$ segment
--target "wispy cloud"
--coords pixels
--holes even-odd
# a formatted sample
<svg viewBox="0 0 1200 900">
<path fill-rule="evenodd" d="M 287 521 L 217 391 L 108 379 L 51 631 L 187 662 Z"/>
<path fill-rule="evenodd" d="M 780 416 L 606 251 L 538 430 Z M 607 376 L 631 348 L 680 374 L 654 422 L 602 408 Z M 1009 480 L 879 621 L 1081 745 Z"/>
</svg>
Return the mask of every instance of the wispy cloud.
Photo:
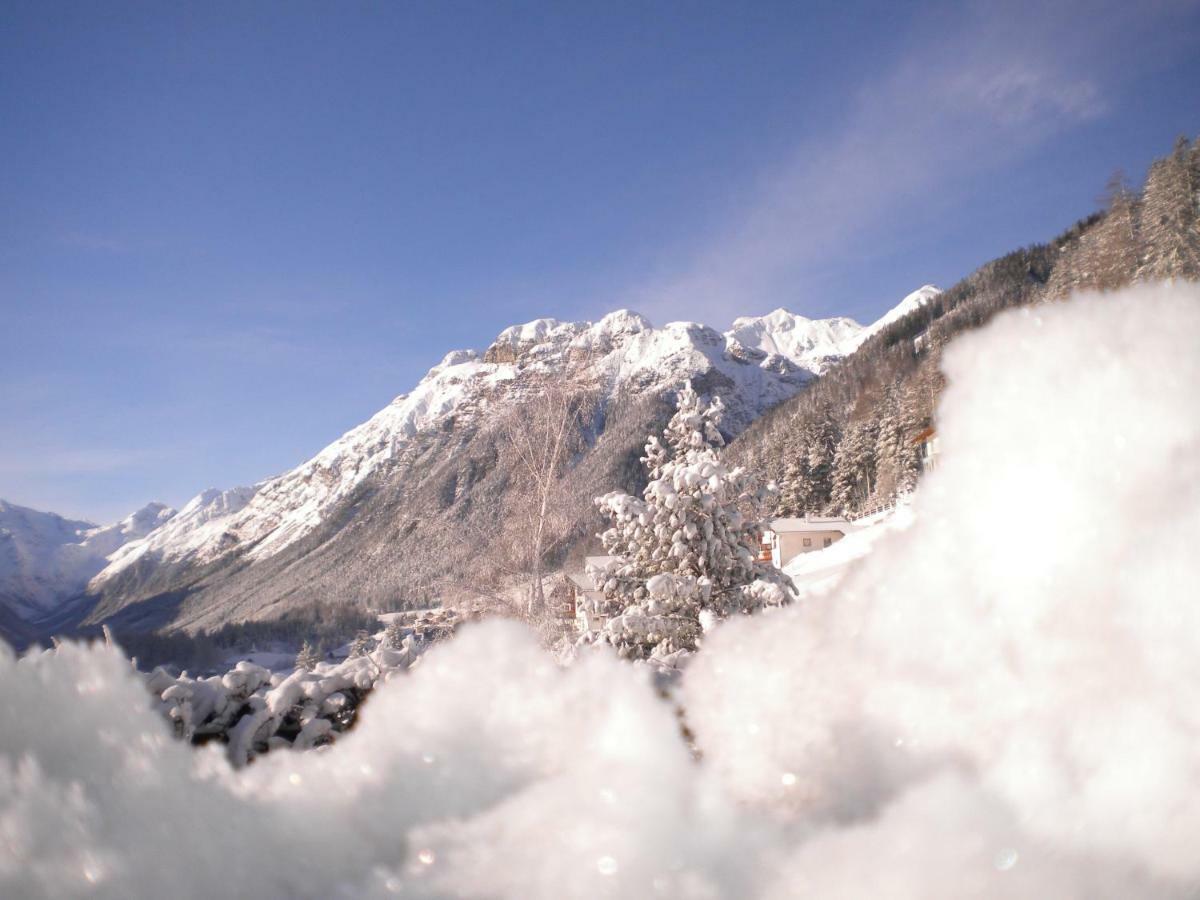
<svg viewBox="0 0 1200 900">
<path fill-rule="evenodd" d="M 944 7 L 938 16 L 914 25 L 899 56 L 883 71 L 863 74 L 864 84 L 843 120 L 804 128 L 807 136 L 791 155 L 754 179 L 718 229 L 663 276 L 630 289 L 626 301 L 655 319 L 688 318 L 720 324 L 736 311 L 795 298 L 795 285 L 810 283 L 831 266 L 852 265 L 856 251 L 870 243 L 873 231 L 903 216 L 907 205 L 953 190 L 970 178 L 1018 158 L 1058 134 L 1104 115 L 1110 109 L 1105 90 L 1121 76 L 1117 67 L 1129 64 L 1111 54 L 1135 16 L 1141 29 L 1148 19 L 1169 14 L 1178 4 L 1127 9 L 1115 4 L 1098 14 L 1090 5 L 1061 5 L 1052 12 L 994 3 L 955 13 Z"/>
<path fill-rule="evenodd" d="M 1096 82 L 1086 79 L 1059 81 L 1062 75 L 1040 63 L 1031 66 L 1028 61 L 1017 61 L 994 71 L 967 70 L 963 77 L 951 82 L 951 94 L 958 102 L 960 115 L 977 110 L 1001 128 L 1032 126 L 1043 132 L 1048 124 L 1068 125 L 1098 117 L 1107 112 L 1107 105 Z"/>
</svg>

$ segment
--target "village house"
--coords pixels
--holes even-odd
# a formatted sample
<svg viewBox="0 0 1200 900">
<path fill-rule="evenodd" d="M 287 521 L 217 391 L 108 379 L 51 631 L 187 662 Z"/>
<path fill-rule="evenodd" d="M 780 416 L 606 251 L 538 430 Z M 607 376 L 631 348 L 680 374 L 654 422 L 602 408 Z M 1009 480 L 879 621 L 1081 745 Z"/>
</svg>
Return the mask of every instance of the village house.
<svg viewBox="0 0 1200 900">
<path fill-rule="evenodd" d="M 918 445 L 920 449 L 920 456 L 922 471 L 930 471 L 936 468 L 940 451 L 938 435 L 935 429 L 931 426 L 926 428 L 913 438 L 913 444 Z"/>
<path fill-rule="evenodd" d="M 577 630 L 581 633 L 597 633 L 603 629 L 609 617 L 602 613 L 604 596 L 602 586 L 597 585 L 588 571 L 593 568 L 603 569 L 617 557 L 610 556 L 590 556 L 585 558 L 583 570 L 567 574 L 567 580 L 571 590 L 569 608 L 573 613 Z"/>
<path fill-rule="evenodd" d="M 798 555 L 827 548 L 850 532 L 853 527 L 849 521 L 841 517 L 806 516 L 801 518 L 779 518 L 772 520 L 763 535 L 763 550 L 776 567 L 782 568 Z"/>
</svg>

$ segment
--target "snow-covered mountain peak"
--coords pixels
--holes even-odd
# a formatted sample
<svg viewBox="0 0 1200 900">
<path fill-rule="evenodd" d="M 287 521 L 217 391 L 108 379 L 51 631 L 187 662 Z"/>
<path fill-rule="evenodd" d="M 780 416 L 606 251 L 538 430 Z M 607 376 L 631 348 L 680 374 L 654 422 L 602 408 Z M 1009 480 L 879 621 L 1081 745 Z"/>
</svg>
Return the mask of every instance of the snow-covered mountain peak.
<svg viewBox="0 0 1200 900">
<path fill-rule="evenodd" d="M 478 360 L 479 356 L 478 352 L 473 349 L 462 349 L 451 351 L 446 354 L 440 362 L 430 370 L 430 375 L 438 373 L 446 369 L 454 367 Z"/>
<path fill-rule="evenodd" d="M 128 516 L 118 524 L 124 533 L 141 536 L 162 525 L 177 513 L 175 509 L 161 502 L 155 501 L 146 505 Z"/>
<path fill-rule="evenodd" d="M 152 502 L 112 525 L 97 527 L 88 532 L 82 544 L 97 557 L 108 557 L 129 542 L 139 540 L 166 523 L 176 515 L 176 510 L 160 502 Z"/>
<path fill-rule="evenodd" d="M 635 333 L 652 329 L 653 325 L 646 317 L 635 311 L 628 309 L 619 309 L 607 314 L 597 323 L 596 327 L 606 333 Z"/>
<path fill-rule="evenodd" d="M 776 331 L 794 330 L 798 325 L 802 327 L 813 320 L 798 314 L 794 314 L 780 306 L 766 315 L 756 317 L 752 316 L 739 317 L 734 320 L 731 331 L 736 331 L 742 328 L 758 326 Z"/>
<path fill-rule="evenodd" d="M 239 487 L 230 489 L 209 488 L 201 492 L 193 498 L 179 511 L 178 516 L 192 521 L 209 519 L 236 511 L 245 506 L 255 489 L 250 487 Z"/>
<path fill-rule="evenodd" d="M 507 328 L 500 333 L 484 355 L 483 359 L 490 362 L 511 361 L 522 357 L 524 361 L 541 359 L 567 349 L 606 352 L 611 350 L 614 344 L 635 335 L 655 330 L 649 320 L 633 310 L 621 309 L 607 314 L 597 321 L 564 322 L 551 318 L 540 318 L 524 324 Z"/>
<path fill-rule="evenodd" d="M 798 366 L 818 374 L 823 371 L 830 361 L 848 355 L 858 344 L 863 327 L 853 320 L 843 317 L 814 320 L 779 308 L 763 316 L 735 318 L 732 329 L 725 336 L 743 347 L 786 359 Z"/>
<path fill-rule="evenodd" d="M 553 318 L 539 318 L 524 324 L 511 326 L 501 331 L 489 349 L 489 354 L 494 356 L 496 351 L 506 348 L 513 351 L 549 342 L 553 343 L 572 336 L 590 323 L 565 323 Z"/>
<path fill-rule="evenodd" d="M 578 343 L 590 346 L 598 340 L 612 340 L 653 330 L 653 326 L 649 320 L 637 312 L 627 309 L 620 309 L 607 314 L 594 324 L 588 323 L 586 329 L 574 340 Z"/>
<path fill-rule="evenodd" d="M 211 538 L 219 541 L 223 531 L 223 523 L 230 517 L 244 509 L 256 493 L 257 487 L 237 487 L 229 489 L 210 488 L 200 492 L 159 527 L 126 542 L 109 553 L 107 565 L 103 567 L 103 572 L 116 572 L 127 567 L 151 551 L 193 543 L 199 545 Z"/>
<path fill-rule="evenodd" d="M 943 292 L 934 285 L 925 285 L 909 294 L 864 330 L 863 340 L 878 332 L 912 312 L 924 306 Z"/>
</svg>

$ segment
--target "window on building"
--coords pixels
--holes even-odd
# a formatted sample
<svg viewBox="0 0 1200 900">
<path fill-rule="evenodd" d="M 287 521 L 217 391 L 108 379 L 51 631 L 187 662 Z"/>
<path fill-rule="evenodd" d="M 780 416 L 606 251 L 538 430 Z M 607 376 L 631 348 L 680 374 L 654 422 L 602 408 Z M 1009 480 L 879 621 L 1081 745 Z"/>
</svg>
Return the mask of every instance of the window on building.
<svg viewBox="0 0 1200 900">
<path fill-rule="evenodd" d="M 833 539 L 829 537 L 825 537 L 823 547 L 828 547 L 832 545 Z"/>
<path fill-rule="evenodd" d="M 808 547 L 812 546 L 812 542 L 811 538 L 803 538 L 803 546 Z"/>
</svg>

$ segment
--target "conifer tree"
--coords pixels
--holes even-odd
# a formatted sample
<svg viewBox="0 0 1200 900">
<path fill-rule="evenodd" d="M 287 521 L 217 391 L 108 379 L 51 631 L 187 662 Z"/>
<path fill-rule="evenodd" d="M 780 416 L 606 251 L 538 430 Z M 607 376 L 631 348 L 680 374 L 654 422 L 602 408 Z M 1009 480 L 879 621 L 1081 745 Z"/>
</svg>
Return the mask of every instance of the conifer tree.
<svg viewBox="0 0 1200 900">
<path fill-rule="evenodd" d="M 641 657 L 694 648 L 699 637 L 701 611 L 720 617 L 787 601 L 784 576 L 771 566 L 756 559 L 762 531 L 757 515 L 764 498 L 743 468 L 726 466 L 719 453 L 724 444 L 718 425 L 723 407 L 718 397 L 704 405 L 689 383 L 680 393 L 678 407 L 663 433 L 663 439 L 649 438 L 643 460 L 650 478 L 641 499 L 615 491 L 595 501 L 614 523 L 601 537 L 605 550 L 617 560 L 602 572 L 592 573 L 603 586 L 610 616 L 607 637 L 627 655 Z"/>
<path fill-rule="evenodd" d="M 367 655 L 371 649 L 372 638 L 368 631 L 364 630 L 359 630 L 351 644 L 349 651 L 349 658 L 354 658 Z"/>
<path fill-rule="evenodd" d="M 911 387 L 906 389 L 898 382 L 889 386 L 880 405 L 875 452 L 875 494 L 882 499 L 889 499 L 912 490 L 920 473 L 920 448 L 913 442 L 923 424 L 919 411 L 919 401 Z"/>
<path fill-rule="evenodd" d="M 849 424 L 844 432 L 835 456 L 832 504 L 835 509 L 843 513 L 850 513 L 861 507 L 874 492 L 878 424 L 873 418 L 864 418 Z"/>
<path fill-rule="evenodd" d="M 1127 284 L 1135 277 L 1141 262 L 1143 250 L 1137 197 L 1129 187 L 1122 172 L 1118 171 L 1110 178 L 1105 195 L 1107 214 L 1102 222 L 1095 228 L 1094 258 L 1090 260 L 1091 272 L 1091 286 L 1109 291 Z"/>
<path fill-rule="evenodd" d="M 783 451 L 787 459 L 782 480 L 779 485 L 778 511 L 786 516 L 800 516 L 809 511 L 812 489 L 807 444 L 801 443 L 786 446 Z"/>
<path fill-rule="evenodd" d="M 1196 164 L 1200 158 L 1185 138 L 1180 138 L 1171 155 L 1157 161 L 1151 167 L 1146 183 L 1142 214 L 1143 231 L 1146 237 L 1147 253 L 1142 275 L 1148 278 L 1200 278 L 1200 211 L 1196 208 L 1200 198 L 1200 172 Z"/>
<path fill-rule="evenodd" d="M 401 648 L 403 641 L 403 631 L 397 617 L 393 617 L 386 627 L 382 641 L 383 648 L 397 650 Z"/>
<path fill-rule="evenodd" d="M 806 507 L 815 510 L 826 508 L 831 501 L 833 492 L 833 475 L 836 450 L 841 438 L 840 429 L 830 406 L 823 406 L 815 411 L 805 427 L 805 443 L 808 449 L 809 486 Z"/>
<path fill-rule="evenodd" d="M 898 414 L 900 439 L 895 451 L 896 455 L 893 463 L 895 471 L 896 491 L 901 494 L 910 492 L 915 488 L 921 473 L 921 446 L 916 442 L 916 438 L 926 426 L 931 417 L 922 411 L 923 387 L 919 379 L 914 379 L 915 383 L 904 389 L 900 398 Z"/>
<path fill-rule="evenodd" d="M 296 659 L 296 667 L 308 671 L 313 671 L 320 660 L 319 652 L 305 639 Z"/>
</svg>

